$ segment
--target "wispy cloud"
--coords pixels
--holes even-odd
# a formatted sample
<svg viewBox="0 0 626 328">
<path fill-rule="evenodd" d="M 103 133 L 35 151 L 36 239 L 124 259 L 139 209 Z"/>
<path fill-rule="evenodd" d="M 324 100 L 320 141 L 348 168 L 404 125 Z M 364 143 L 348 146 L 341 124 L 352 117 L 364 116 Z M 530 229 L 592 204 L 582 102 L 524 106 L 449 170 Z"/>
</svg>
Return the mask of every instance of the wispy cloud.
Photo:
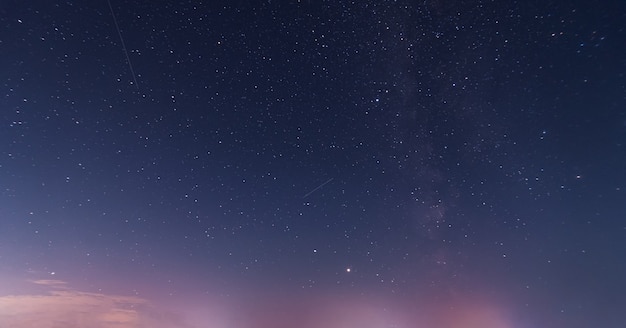
<svg viewBox="0 0 626 328">
<path fill-rule="evenodd" d="M 183 323 L 181 319 L 160 309 L 155 309 L 148 300 L 137 297 L 84 292 L 72 289 L 63 281 L 55 280 L 38 280 L 30 282 L 44 287 L 48 290 L 41 294 L 33 294 L 0 296 L 0 327 L 25 328 L 35 327 L 44 328 L 80 328 L 84 327 L 99 328 L 153 328 L 190 327 Z"/>
<path fill-rule="evenodd" d="M 67 289 L 68 287 L 67 283 L 63 281 L 59 280 L 41 279 L 43 280 L 31 280 L 30 282 L 37 285 L 47 286 L 48 287 L 58 289 Z"/>
</svg>

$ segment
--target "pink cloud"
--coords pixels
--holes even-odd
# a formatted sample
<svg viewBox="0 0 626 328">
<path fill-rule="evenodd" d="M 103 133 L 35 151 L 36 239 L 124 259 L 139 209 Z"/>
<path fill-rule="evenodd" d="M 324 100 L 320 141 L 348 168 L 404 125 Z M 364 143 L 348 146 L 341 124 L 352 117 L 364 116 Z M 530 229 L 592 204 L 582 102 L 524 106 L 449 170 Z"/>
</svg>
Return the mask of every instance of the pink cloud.
<svg viewBox="0 0 626 328">
<path fill-rule="evenodd" d="M 48 290 L 41 294 L 29 294 L 0 296 L 0 327 L 23 328 L 37 327 L 42 328 L 80 328 L 84 327 L 97 328 L 153 328 L 190 327 L 183 323 L 181 319 L 161 309 L 156 309 L 146 300 L 139 297 L 83 292 L 69 288 L 65 282 L 54 280 L 38 280 L 31 282 L 44 287 Z"/>
</svg>

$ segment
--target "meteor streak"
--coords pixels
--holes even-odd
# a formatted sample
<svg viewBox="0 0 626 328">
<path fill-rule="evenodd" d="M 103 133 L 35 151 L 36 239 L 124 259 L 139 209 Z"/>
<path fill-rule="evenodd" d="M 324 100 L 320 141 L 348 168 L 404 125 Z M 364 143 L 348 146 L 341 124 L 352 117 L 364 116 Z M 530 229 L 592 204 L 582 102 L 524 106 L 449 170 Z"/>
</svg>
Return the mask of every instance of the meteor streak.
<svg viewBox="0 0 626 328">
<path fill-rule="evenodd" d="M 326 181 L 309 192 L 307 193 L 302 197 L 303 199 L 307 197 L 316 191 L 332 181 L 335 178 L 331 178 Z"/>
</svg>

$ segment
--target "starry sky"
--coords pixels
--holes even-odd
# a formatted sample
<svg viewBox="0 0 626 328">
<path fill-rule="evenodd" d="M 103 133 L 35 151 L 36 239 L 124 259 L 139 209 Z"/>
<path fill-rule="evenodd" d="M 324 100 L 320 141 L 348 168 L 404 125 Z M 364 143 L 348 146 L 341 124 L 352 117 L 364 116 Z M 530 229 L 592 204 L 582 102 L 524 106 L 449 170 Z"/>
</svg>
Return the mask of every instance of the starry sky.
<svg viewBox="0 0 626 328">
<path fill-rule="evenodd" d="M 434 328 L 626 327 L 626 61 L 626 4 L 622 1 L 493 1 L 489 0 L 305 1 L 26 1 L 7 0 L 0 3 L 0 327 L 189 328 Z"/>
</svg>

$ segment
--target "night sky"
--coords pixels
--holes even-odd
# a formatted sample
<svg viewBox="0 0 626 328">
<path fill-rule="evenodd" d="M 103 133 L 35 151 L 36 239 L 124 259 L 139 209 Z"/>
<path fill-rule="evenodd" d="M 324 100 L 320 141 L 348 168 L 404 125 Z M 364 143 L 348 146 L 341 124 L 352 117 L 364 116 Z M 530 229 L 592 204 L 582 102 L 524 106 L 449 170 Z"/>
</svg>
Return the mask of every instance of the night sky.
<svg viewBox="0 0 626 328">
<path fill-rule="evenodd" d="M 0 327 L 21 328 L 457 328 L 626 328 L 626 4 L 622 1 L 487 1 L 481 0 L 303 1 L 25 1 L 7 0 L 0 3 Z"/>
</svg>

